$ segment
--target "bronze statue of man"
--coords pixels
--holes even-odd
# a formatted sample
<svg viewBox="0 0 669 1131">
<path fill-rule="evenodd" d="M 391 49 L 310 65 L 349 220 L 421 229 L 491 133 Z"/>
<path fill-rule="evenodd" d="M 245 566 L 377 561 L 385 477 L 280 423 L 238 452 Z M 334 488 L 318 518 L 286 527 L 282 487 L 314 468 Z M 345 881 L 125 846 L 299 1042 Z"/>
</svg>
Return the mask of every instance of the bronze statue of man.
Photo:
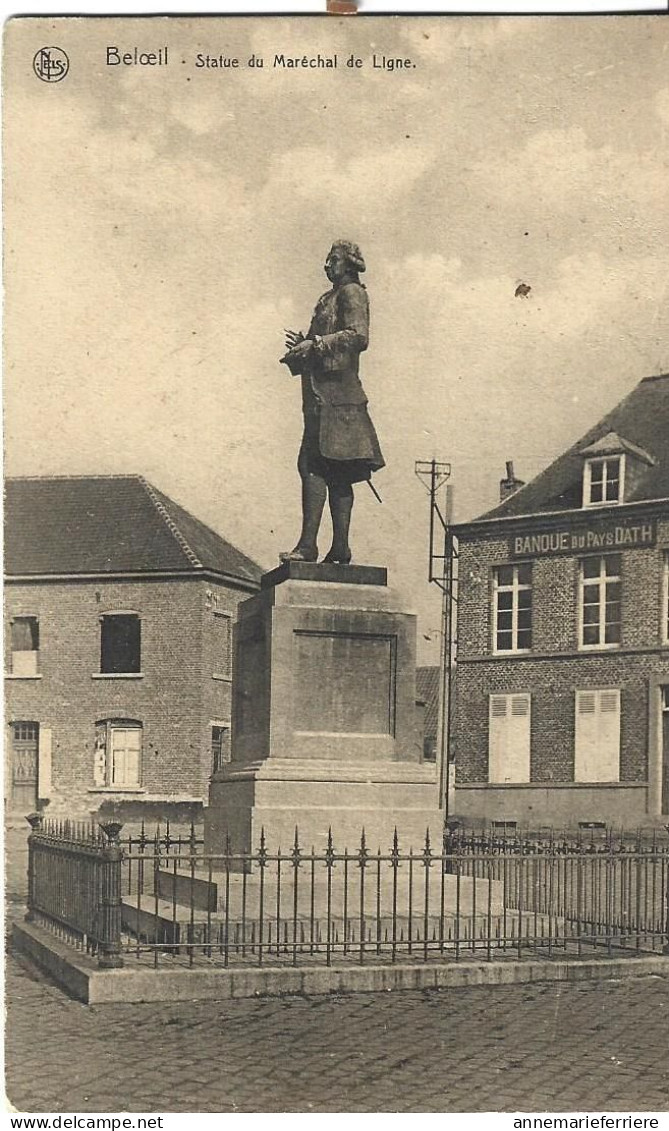
<svg viewBox="0 0 669 1131">
<path fill-rule="evenodd" d="M 306 336 L 300 332 L 286 331 L 287 354 L 281 359 L 294 375 L 301 375 L 304 432 L 298 460 L 298 468 L 302 484 L 302 530 L 295 548 L 280 555 L 281 560 L 315 562 L 318 558 L 317 540 L 325 501 L 328 496 L 333 528 L 332 546 L 324 558 L 325 562 L 346 564 L 350 563 L 349 531 L 353 502 L 353 483 L 371 479 L 372 473 L 385 465 L 375 430 L 367 410 L 367 399 L 359 377 L 359 356 L 368 347 L 369 307 L 367 292 L 358 277 L 366 268 L 359 246 L 341 239 L 333 244 L 325 262 L 325 272 L 332 286 L 318 301 Z"/>
</svg>

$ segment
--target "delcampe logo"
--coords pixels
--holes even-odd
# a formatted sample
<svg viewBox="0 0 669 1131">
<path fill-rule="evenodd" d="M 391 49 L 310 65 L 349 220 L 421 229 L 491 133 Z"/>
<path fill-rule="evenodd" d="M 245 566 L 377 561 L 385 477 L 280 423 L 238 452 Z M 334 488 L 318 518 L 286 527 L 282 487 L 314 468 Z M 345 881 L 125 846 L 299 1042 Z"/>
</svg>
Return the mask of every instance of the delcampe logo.
<svg viewBox="0 0 669 1131">
<path fill-rule="evenodd" d="M 65 78 L 69 69 L 69 59 L 65 51 L 58 47 L 42 47 L 35 55 L 33 59 L 33 70 L 40 80 L 49 83 L 58 82 Z"/>
</svg>

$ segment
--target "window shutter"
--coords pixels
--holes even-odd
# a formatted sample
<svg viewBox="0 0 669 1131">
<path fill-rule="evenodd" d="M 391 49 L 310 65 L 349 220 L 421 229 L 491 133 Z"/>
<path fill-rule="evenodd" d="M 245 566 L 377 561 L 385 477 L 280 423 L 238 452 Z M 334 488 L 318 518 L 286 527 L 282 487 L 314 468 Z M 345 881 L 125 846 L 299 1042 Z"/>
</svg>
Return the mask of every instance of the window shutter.
<svg viewBox="0 0 669 1131">
<path fill-rule="evenodd" d="M 97 787 L 103 787 L 106 783 L 107 749 L 107 731 L 106 724 L 99 724 L 96 728 L 95 748 L 94 759 L 94 785 Z"/>
<path fill-rule="evenodd" d="M 506 718 L 507 712 L 507 696 L 491 696 L 491 716 L 494 718 Z"/>
<path fill-rule="evenodd" d="M 602 782 L 619 780 L 620 736 L 620 692 L 616 688 L 597 691 L 576 691 L 575 753 L 574 780 L 578 782 Z"/>
<path fill-rule="evenodd" d="M 38 740 L 38 795 L 40 799 L 50 798 L 52 785 L 52 729 L 40 726 Z"/>
<path fill-rule="evenodd" d="M 141 729 L 137 728 L 127 732 L 126 741 L 126 768 L 125 783 L 129 785 L 138 785 L 140 780 L 140 765 L 141 743 L 142 734 Z"/>
<path fill-rule="evenodd" d="M 600 717 L 600 781 L 619 781 L 620 775 L 620 694 L 619 690 L 600 691 L 599 697 Z"/>
<path fill-rule="evenodd" d="M 526 782 L 530 780 L 530 721 L 531 715 L 530 698 L 528 694 L 500 696 L 490 696 L 489 722 L 489 782 L 494 783 L 503 783 Z"/>
<path fill-rule="evenodd" d="M 141 730 L 137 728 L 115 728 L 111 729 L 112 743 L 113 785 L 135 785 L 139 783 L 139 766 L 141 746 Z"/>
</svg>

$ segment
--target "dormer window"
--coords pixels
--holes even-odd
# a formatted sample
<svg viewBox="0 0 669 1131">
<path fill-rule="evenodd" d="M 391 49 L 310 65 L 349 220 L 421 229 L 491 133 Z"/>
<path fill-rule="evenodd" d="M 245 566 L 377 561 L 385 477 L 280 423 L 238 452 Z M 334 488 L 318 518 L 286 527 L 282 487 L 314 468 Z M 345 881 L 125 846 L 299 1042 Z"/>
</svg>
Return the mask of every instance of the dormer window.
<svg viewBox="0 0 669 1131">
<path fill-rule="evenodd" d="M 583 507 L 592 507 L 614 505 L 623 501 L 624 491 L 625 454 L 608 456 L 604 458 L 588 459 L 585 464 Z"/>
<path fill-rule="evenodd" d="M 654 466 L 656 461 L 650 454 L 614 431 L 610 431 L 596 441 L 581 449 L 580 453 L 584 461 L 582 506 L 588 508 L 614 506 L 632 501 L 649 468 Z"/>
</svg>

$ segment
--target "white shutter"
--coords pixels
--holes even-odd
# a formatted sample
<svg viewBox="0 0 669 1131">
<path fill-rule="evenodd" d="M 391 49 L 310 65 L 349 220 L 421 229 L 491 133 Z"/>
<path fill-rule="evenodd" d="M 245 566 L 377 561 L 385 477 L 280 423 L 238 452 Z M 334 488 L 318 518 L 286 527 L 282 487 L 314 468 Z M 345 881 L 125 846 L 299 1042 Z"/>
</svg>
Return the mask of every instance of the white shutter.
<svg viewBox="0 0 669 1131">
<path fill-rule="evenodd" d="M 489 708 L 489 770 L 488 779 L 492 783 L 505 781 L 504 775 L 506 748 L 507 696 L 490 695 Z"/>
<path fill-rule="evenodd" d="M 599 746 L 600 776 L 599 781 L 620 781 L 620 690 L 613 690 L 603 690 L 599 692 L 600 740 Z"/>
<path fill-rule="evenodd" d="M 138 728 L 127 732 L 126 751 L 126 770 L 125 783 L 128 785 L 139 785 L 140 777 L 140 760 L 142 731 Z"/>
<path fill-rule="evenodd" d="M 517 695 L 491 695 L 489 707 L 489 782 L 494 783 L 509 783 L 528 782 L 530 778 L 530 722 L 531 714 L 529 693 Z"/>
<path fill-rule="evenodd" d="M 617 688 L 593 691 L 576 691 L 575 749 L 574 780 L 578 782 L 607 782 L 619 780 L 620 745 L 620 692 Z"/>
<path fill-rule="evenodd" d="M 94 783 L 95 787 L 102 788 L 107 784 L 106 780 L 107 768 L 107 729 L 106 724 L 99 724 L 96 728 L 96 732 L 94 758 Z"/>
<path fill-rule="evenodd" d="M 141 730 L 137 728 L 112 728 L 112 748 L 113 784 L 119 786 L 125 785 L 130 786 L 139 784 L 139 770 L 141 746 Z"/>
<path fill-rule="evenodd" d="M 52 779 L 52 729 L 40 726 L 38 741 L 38 794 L 40 799 L 46 799 L 51 797 Z"/>
</svg>

